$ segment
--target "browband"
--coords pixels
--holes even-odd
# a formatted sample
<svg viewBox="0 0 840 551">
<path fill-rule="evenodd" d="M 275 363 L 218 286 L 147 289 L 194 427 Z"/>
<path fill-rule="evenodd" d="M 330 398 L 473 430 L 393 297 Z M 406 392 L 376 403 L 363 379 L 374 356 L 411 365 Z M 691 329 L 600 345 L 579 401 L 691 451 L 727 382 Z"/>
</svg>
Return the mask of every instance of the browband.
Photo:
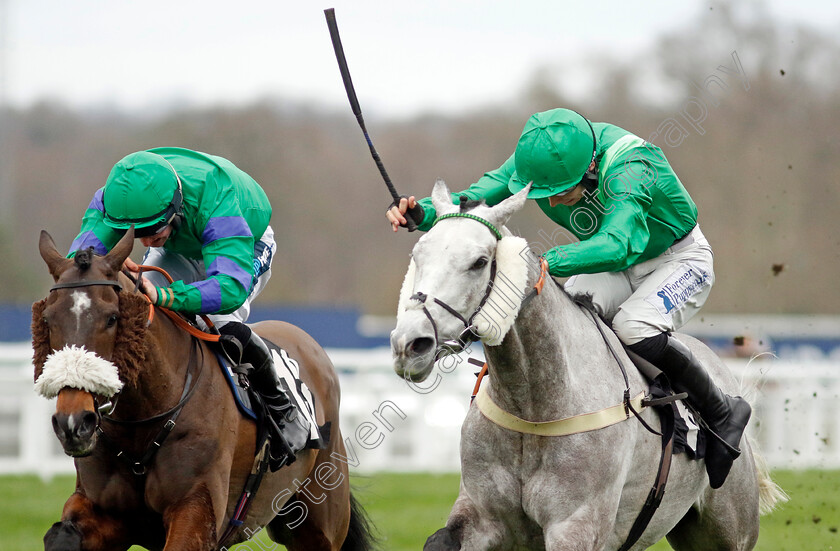
<svg viewBox="0 0 840 551">
<path fill-rule="evenodd" d="M 468 213 L 455 212 L 457 213 L 444 214 L 438 217 L 433 224 L 434 227 L 439 221 L 449 218 L 468 218 L 474 220 L 483 224 L 493 233 L 497 240 L 501 240 L 503 237 L 502 233 L 490 222 L 478 216 Z"/>
<path fill-rule="evenodd" d="M 121 283 L 115 280 L 92 280 L 90 281 L 83 281 L 60 283 L 54 285 L 50 288 L 50 292 L 58 289 L 71 288 L 75 288 L 91 286 L 111 286 L 122 291 L 122 287 Z"/>
</svg>

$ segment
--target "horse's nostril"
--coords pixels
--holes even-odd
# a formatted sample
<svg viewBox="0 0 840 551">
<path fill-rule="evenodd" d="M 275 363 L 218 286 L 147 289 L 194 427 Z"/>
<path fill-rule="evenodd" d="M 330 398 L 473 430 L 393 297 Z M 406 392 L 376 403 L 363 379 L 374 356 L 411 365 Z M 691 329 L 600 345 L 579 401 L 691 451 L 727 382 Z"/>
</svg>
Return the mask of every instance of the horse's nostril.
<svg viewBox="0 0 840 551">
<path fill-rule="evenodd" d="M 433 349 L 434 343 L 434 339 L 427 337 L 422 337 L 416 339 L 412 341 L 410 345 L 409 350 L 413 355 L 423 355 L 429 352 Z"/>
<path fill-rule="evenodd" d="M 97 415 L 93 412 L 88 411 L 83 414 L 82 419 L 82 423 L 78 428 L 77 432 L 80 436 L 84 436 L 88 435 L 93 432 L 96 426 L 97 422 Z"/>
</svg>

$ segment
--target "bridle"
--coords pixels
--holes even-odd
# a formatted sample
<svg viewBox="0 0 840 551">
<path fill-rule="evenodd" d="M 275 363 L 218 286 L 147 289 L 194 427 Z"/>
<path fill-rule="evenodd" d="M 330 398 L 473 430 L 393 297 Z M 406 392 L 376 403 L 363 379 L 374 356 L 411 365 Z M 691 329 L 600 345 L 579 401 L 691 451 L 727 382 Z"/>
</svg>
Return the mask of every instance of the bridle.
<svg viewBox="0 0 840 551">
<path fill-rule="evenodd" d="M 204 361 L 195 362 L 196 350 L 200 351 L 203 358 L 203 349 L 197 345 L 199 336 L 190 331 L 192 345 L 186 371 L 186 378 L 181 396 L 177 404 L 165 411 L 147 418 L 136 420 L 123 420 L 112 417 L 120 394 L 113 397 L 106 403 L 100 405 L 96 394 L 92 394 L 96 416 L 96 425 L 95 430 L 98 436 L 114 449 L 118 458 L 127 464 L 134 474 L 140 476 L 144 475 L 157 450 L 162 446 L 163 442 L 175 427 L 177 419 L 183 408 L 193 395 L 204 372 L 203 365 Z M 115 424 L 136 426 L 163 420 L 168 419 L 141 457 L 137 458 L 131 456 L 118 447 L 117 443 L 102 430 L 101 421 L 105 420 Z M 77 288 L 96 286 L 110 286 L 119 294 L 124 288 L 118 280 L 83 280 L 74 282 L 58 283 L 50 287 L 50 292 L 58 289 Z M 195 364 L 198 368 L 197 375 L 193 374 Z M 209 338 L 203 340 L 219 340 L 217 335 L 215 339 Z M 147 322 L 152 322 L 152 314 Z M 150 312 L 154 311 L 150 304 Z M 133 291 L 137 292 L 137 285 Z M 169 310 L 162 310 L 168 314 Z"/>
<path fill-rule="evenodd" d="M 496 274 L 497 264 L 495 257 L 491 263 L 490 276 L 485 292 L 479 304 L 469 318 L 466 318 L 446 303 L 435 297 L 429 297 L 426 293 L 418 292 L 411 295 L 410 299 L 419 301 L 422 305 L 422 310 L 431 323 L 435 337 L 435 342 L 439 342 L 437 324 L 426 306 L 426 302 L 430 298 L 433 302 L 441 307 L 459 320 L 464 326 L 463 330 L 456 339 L 444 342 L 445 348 L 451 353 L 458 353 L 462 351 L 471 343 L 479 341 L 481 337 L 475 332 L 474 320 L 481 310 L 487 301 L 493 288 L 493 284 Z"/>
<path fill-rule="evenodd" d="M 416 292 L 408 298 L 420 302 L 424 314 L 430 322 L 434 331 L 435 343 L 440 343 L 437 324 L 426 305 L 430 300 L 458 319 L 465 327 L 455 339 L 442 342 L 435 353 L 437 358 L 442 352 L 446 355 L 451 354 L 457 354 L 465 350 L 469 344 L 481 340 L 481 336 L 477 333 L 474 321 L 488 300 L 493 289 L 497 271 L 497 259 L 494 257 L 491 263 L 489 280 L 482 298 L 472 314 L 467 318 L 445 302 L 422 292 Z M 467 218 L 478 222 L 486 226 L 496 238 L 497 242 L 503 240 L 503 233 L 489 221 L 471 213 L 457 212 L 443 215 L 437 218 L 432 226 L 445 219 L 452 218 Z M 547 264 L 544 259 L 540 259 L 541 272 L 539 280 L 530 293 L 522 301 L 523 305 L 530 301 L 535 295 L 541 292 L 547 273 Z"/>
<path fill-rule="evenodd" d="M 114 280 L 93 280 L 89 281 L 81 280 L 81 281 L 61 283 L 57 283 L 48 290 L 51 292 L 55 290 L 69 288 L 75 288 L 95 286 L 109 286 L 114 288 L 118 293 L 123 288 L 121 282 Z"/>
</svg>

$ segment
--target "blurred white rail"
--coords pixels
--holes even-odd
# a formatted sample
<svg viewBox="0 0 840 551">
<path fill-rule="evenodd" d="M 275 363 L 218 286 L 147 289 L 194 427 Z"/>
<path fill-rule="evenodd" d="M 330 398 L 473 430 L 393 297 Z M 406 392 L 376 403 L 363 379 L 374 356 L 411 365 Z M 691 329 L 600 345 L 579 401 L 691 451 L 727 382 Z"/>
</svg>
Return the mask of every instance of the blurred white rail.
<svg viewBox="0 0 840 551">
<path fill-rule="evenodd" d="M 413 386 L 398 378 L 390 368 L 390 352 L 385 349 L 359 350 L 333 350 L 328 351 L 341 377 L 342 399 L 342 432 L 349 449 L 348 459 L 356 472 L 397 471 L 430 471 L 457 472 L 459 468 L 459 434 L 461 422 L 467 410 L 474 381 L 474 367 L 461 358 L 456 370 L 445 373 L 438 368 L 426 383 Z M 832 362 L 787 362 L 775 360 L 757 361 L 748 367 L 746 361 L 732 360 L 729 366 L 750 385 L 760 378 L 759 392 L 753 399 L 755 409 L 752 433 L 770 466 L 774 468 L 840 468 L 840 365 Z M 35 394 L 32 388 L 31 352 L 28 343 L 18 345 L 0 344 L 0 473 L 34 473 L 44 477 L 73 471 L 73 461 L 64 455 L 52 433 L 50 419 L 55 405 Z"/>
</svg>

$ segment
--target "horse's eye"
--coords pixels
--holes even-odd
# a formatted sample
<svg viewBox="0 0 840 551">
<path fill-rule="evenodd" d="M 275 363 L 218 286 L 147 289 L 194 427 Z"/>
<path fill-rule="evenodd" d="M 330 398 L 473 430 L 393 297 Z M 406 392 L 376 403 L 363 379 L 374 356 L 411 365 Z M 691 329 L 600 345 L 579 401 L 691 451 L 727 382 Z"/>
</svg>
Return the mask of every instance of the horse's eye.
<svg viewBox="0 0 840 551">
<path fill-rule="evenodd" d="M 116 314 L 112 314 L 107 320 L 106 325 L 107 328 L 113 327 L 117 323 L 118 319 L 118 317 Z"/>
<path fill-rule="evenodd" d="M 49 325 L 49 321 L 47 317 L 45 316 L 42 317 L 42 322 L 43 324 L 48 326 Z"/>
<path fill-rule="evenodd" d="M 471 267 L 470 269 L 473 270 L 478 270 L 482 269 L 486 266 L 488 262 L 487 258 L 483 257 L 480 257 L 482 258 L 477 259 Z"/>
</svg>

